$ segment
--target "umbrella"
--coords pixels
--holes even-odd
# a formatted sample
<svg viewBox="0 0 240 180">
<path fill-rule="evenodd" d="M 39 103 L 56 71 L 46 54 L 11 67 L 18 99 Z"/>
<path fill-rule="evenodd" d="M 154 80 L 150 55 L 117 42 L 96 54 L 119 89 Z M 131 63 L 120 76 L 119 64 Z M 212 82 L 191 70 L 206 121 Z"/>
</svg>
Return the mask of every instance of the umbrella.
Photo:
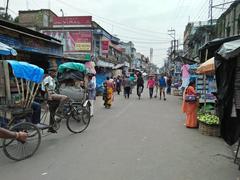
<svg viewBox="0 0 240 180">
<path fill-rule="evenodd" d="M 16 50 L 9 46 L 5 44 L 0 42 L 0 55 L 11 55 L 16 56 L 17 54 Z"/>
<path fill-rule="evenodd" d="M 215 71 L 215 68 L 214 57 L 210 59 L 205 62 L 198 67 L 196 72 L 199 74 L 204 74 L 211 73 Z"/>
</svg>

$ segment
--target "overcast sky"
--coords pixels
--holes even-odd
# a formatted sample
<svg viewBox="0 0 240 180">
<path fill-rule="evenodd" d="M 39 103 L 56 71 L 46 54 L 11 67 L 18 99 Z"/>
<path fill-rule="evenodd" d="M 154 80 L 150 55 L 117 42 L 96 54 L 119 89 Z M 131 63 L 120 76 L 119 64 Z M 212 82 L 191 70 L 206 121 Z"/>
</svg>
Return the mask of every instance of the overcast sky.
<svg viewBox="0 0 240 180">
<path fill-rule="evenodd" d="M 109 32 L 115 35 L 124 41 L 133 41 L 137 50 L 147 56 L 149 56 L 150 48 L 154 48 L 153 55 L 153 62 L 159 66 L 162 66 L 167 55 L 167 49 L 171 46 L 169 42 L 173 39 L 168 35 L 168 31 L 172 28 L 176 30 L 176 37 L 182 45 L 183 38 L 183 34 L 185 27 L 189 21 L 204 21 L 208 20 L 209 0 L 120 0 L 44 0 L 9 0 L 9 6 L 10 12 L 13 16 L 17 16 L 19 10 L 25 10 L 29 9 L 33 10 L 45 8 L 49 8 L 61 17 L 60 9 L 63 9 L 65 17 L 66 16 L 92 15 L 94 20 Z M 213 10 L 214 17 L 217 17 L 224 11 L 215 9 Z M 213 0 L 214 4 L 232 1 L 233 0 Z M 5 7 L 7 0 L 0 0 L 1 6 Z"/>
</svg>

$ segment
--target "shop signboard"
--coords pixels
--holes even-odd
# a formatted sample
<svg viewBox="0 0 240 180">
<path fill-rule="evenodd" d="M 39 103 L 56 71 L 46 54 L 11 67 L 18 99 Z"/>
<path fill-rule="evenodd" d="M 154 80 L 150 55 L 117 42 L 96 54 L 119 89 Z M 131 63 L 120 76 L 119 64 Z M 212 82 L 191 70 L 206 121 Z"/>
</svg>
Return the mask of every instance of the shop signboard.
<svg viewBox="0 0 240 180">
<path fill-rule="evenodd" d="M 92 25 L 92 16 L 67 16 L 65 17 L 53 17 L 53 27 L 64 27 L 62 26 L 67 27 L 91 27 Z"/>
<path fill-rule="evenodd" d="M 101 46 L 102 44 L 101 48 L 102 46 L 102 54 L 108 54 L 109 48 L 109 41 L 107 40 L 103 40 Z"/>
<path fill-rule="evenodd" d="M 49 30 L 47 31 L 43 31 L 44 34 L 48 35 L 57 39 L 64 40 L 63 42 L 64 48 L 64 53 L 68 53 L 85 52 L 91 52 L 92 50 L 92 32 L 90 31 L 63 31 L 65 32 L 58 30 L 60 31 L 53 31 Z"/>
</svg>

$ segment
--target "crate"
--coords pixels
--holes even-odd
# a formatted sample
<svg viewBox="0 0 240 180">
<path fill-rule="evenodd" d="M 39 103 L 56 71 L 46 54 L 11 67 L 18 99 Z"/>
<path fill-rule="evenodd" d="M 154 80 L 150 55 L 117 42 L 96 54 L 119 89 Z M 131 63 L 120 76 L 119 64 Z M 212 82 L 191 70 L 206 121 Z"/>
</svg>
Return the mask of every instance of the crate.
<svg viewBox="0 0 240 180">
<path fill-rule="evenodd" d="M 220 135 L 220 126 L 218 125 L 209 125 L 205 123 L 199 121 L 199 132 L 204 135 L 211 136 L 219 137 Z"/>
</svg>

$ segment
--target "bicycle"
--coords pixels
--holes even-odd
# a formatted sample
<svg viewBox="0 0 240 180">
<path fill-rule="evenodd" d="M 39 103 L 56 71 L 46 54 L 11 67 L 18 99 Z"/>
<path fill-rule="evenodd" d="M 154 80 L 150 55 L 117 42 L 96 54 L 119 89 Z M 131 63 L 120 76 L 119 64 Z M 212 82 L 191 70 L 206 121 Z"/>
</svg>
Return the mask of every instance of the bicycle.
<svg viewBox="0 0 240 180">
<path fill-rule="evenodd" d="M 47 102 L 48 106 L 46 108 L 45 112 L 42 113 L 42 115 L 41 120 L 42 118 L 44 125 L 49 113 L 50 115 L 50 121 L 52 121 L 52 127 L 55 131 L 59 130 L 62 120 L 65 119 L 68 130 L 73 133 L 80 133 L 87 129 L 89 125 L 91 117 L 90 114 L 90 108 L 91 104 L 87 99 L 84 103 L 82 102 L 74 102 L 70 101 L 64 105 L 64 112 L 61 113 L 63 114 L 57 114 L 55 113 L 58 107 L 60 102 L 52 100 Z M 49 127 L 50 126 L 46 127 L 49 128 Z"/>
</svg>

